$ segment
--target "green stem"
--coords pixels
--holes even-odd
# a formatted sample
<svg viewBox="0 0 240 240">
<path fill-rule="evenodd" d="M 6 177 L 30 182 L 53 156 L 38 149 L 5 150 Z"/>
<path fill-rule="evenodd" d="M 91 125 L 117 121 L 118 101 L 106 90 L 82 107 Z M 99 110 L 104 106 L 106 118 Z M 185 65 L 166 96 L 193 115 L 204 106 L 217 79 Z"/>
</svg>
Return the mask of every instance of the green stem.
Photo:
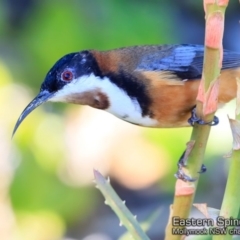
<svg viewBox="0 0 240 240">
<path fill-rule="evenodd" d="M 188 161 L 189 161 L 189 172 L 186 174 L 189 174 L 191 169 L 191 171 L 196 174 L 191 174 L 192 177 L 196 178 L 196 181 L 189 183 L 189 186 L 194 190 L 196 190 L 198 183 L 199 175 L 198 173 L 201 168 L 203 158 L 206 146 L 207 141 L 210 131 L 210 126 L 205 126 L 197 125 L 193 130 L 191 138 L 191 140 L 197 139 L 195 141 L 194 147 L 191 153 L 190 153 Z M 173 236 L 172 231 L 174 227 L 171 223 L 171 218 L 174 217 L 178 216 L 181 218 L 188 218 L 191 210 L 195 194 L 196 191 L 191 192 L 193 193 L 180 195 L 175 195 L 172 209 L 172 213 L 169 220 L 166 231 L 166 239 L 169 240 L 178 240 L 182 239 L 182 235 L 174 235 Z M 175 228 L 179 228 L 181 227 L 177 227 Z"/>
<path fill-rule="evenodd" d="M 240 208 L 240 189 L 239 191 L 240 176 L 239 172 L 240 168 L 240 147 L 239 143 L 240 135 L 240 114 L 236 115 L 237 120 L 235 120 L 229 119 L 230 125 L 232 130 L 233 138 L 233 150 L 231 160 L 230 168 L 225 191 L 221 208 L 220 212 L 220 216 L 226 218 L 224 219 L 229 219 L 230 217 L 234 218 L 238 218 L 238 216 Z M 233 228 L 233 226 L 229 226 L 231 227 L 228 227 L 228 231 L 227 235 L 214 236 L 213 239 L 216 240 L 227 240 L 232 239 L 232 235 L 229 234 L 229 230 Z M 237 109 L 239 109 L 239 101 L 240 95 L 238 94 L 237 95 Z M 238 93 L 239 93 L 240 90 L 239 79 L 237 79 L 238 83 Z"/>
<path fill-rule="evenodd" d="M 224 15 L 227 4 L 227 0 L 221 2 L 215 1 L 204 0 L 204 4 L 206 13 L 206 26 L 205 47 L 203 69 L 202 78 L 197 100 L 197 116 L 207 122 L 212 120 L 217 107 L 218 84 L 217 80 L 220 74 L 221 66 L 220 62 L 222 55 L 222 39 L 224 24 Z M 209 136 L 211 127 L 208 125 L 201 125 L 195 124 L 192 133 L 190 141 L 194 142 L 194 146 L 187 159 L 187 167 L 184 172 L 190 177 L 197 180 L 194 182 L 189 182 L 182 186 L 176 183 L 176 188 L 173 206 L 166 230 L 166 240 L 178 240 L 182 239 L 182 236 L 176 235 L 172 235 L 172 230 L 174 227 L 171 222 L 171 217 L 189 218 L 188 217 L 191 210 L 198 183 L 199 174 L 203 161 L 208 138 Z"/>
<path fill-rule="evenodd" d="M 227 178 L 227 183 L 221 208 L 220 212 L 220 216 L 224 217 L 225 219 L 229 219 L 230 217 L 237 218 L 238 216 L 239 211 L 240 207 L 240 193 L 239 189 L 240 177 L 239 171 L 240 167 L 240 152 L 239 150 L 237 151 L 233 151 L 231 162 L 228 179 Z M 217 235 L 212 238 L 215 240 L 225 240 L 232 239 L 232 235 L 226 234 L 228 235 L 221 235 L 217 236 Z M 229 227 L 228 230 L 232 228 L 234 227 Z"/>
<path fill-rule="evenodd" d="M 136 217 L 134 217 L 126 206 L 124 202 L 120 199 L 114 190 L 111 186 L 108 180 L 107 180 L 102 176 L 100 172 L 94 170 L 94 175 L 97 186 L 103 195 L 105 199 L 105 204 L 110 206 L 112 209 L 116 214 L 120 220 L 120 224 L 118 225 L 124 225 L 130 233 L 132 235 L 133 239 L 140 240 L 150 240 L 149 238 L 142 229 L 138 222 L 137 223 Z"/>
</svg>

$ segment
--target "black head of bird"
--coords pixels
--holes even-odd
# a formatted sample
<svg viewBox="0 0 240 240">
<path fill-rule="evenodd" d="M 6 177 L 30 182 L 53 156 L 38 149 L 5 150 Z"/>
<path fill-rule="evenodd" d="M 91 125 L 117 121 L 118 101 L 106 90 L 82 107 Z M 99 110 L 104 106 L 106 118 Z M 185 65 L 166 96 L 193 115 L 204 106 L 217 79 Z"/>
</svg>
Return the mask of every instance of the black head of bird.
<svg viewBox="0 0 240 240">
<path fill-rule="evenodd" d="M 30 113 L 37 107 L 45 102 L 50 101 L 55 101 L 79 103 L 84 104 L 84 102 L 81 102 L 81 93 L 86 92 L 85 90 L 81 91 L 81 85 L 86 81 L 83 76 L 88 76 L 94 73 L 98 69 L 94 69 L 94 60 L 91 56 L 88 51 L 81 51 L 83 52 L 71 53 L 66 55 L 59 60 L 50 70 L 41 86 L 39 94 L 29 103 L 20 116 L 15 126 L 13 133 L 14 134 L 21 123 L 26 117 Z M 89 91 L 91 88 L 91 84 L 89 84 Z"/>
</svg>

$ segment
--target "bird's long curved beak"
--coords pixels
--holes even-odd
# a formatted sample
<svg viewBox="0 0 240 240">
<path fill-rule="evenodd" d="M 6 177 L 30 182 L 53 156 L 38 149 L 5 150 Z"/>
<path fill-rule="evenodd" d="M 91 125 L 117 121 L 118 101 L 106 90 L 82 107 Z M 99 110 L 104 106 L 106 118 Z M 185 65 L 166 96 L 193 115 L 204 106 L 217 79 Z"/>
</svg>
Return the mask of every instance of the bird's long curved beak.
<svg viewBox="0 0 240 240">
<path fill-rule="evenodd" d="M 13 131 L 12 136 L 13 137 L 15 133 L 19 126 L 26 117 L 28 115 L 36 108 L 43 103 L 49 100 L 54 94 L 55 93 L 51 93 L 45 90 L 45 91 L 40 92 L 27 106 L 23 111 L 18 119 L 16 123 Z"/>
</svg>

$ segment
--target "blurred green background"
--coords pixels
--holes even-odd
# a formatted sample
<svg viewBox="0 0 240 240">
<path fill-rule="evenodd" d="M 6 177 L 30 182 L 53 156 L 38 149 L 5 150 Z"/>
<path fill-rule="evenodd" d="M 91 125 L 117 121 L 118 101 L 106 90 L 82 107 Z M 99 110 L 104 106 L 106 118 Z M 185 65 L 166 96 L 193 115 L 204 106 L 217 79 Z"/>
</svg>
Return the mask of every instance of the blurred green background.
<svg viewBox="0 0 240 240">
<path fill-rule="evenodd" d="M 193 43 L 202 44 L 204 40 L 204 16 L 202 1 L 184 0 L 180 1 L 112 0 L 89 1 L 75 0 L 68 1 L 60 0 L 1 0 L 0 5 L 0 126 L 1 155 L 0 166 L 0 239 L 48 240 L 61 239 L 116 239 L 125 230 L 119 228 L 117 219 L 106 206 L 103 206 L 103 200 L 91 181 L 92 168 L 97 168 L 104 173 L 111 176 L 116 187 L 123 199 L 129 198 L 129 208 L 143 220 L 155 209 L 162 206 L 163 210 L 161 217 L 162 224 L 161 228 L 157 225 L 150 230 L 151 239 L 161 239 L 168 214 L 168 206 L 171 202 L 174 189 L 176 164 L 183 151 L 192 129 L 149 129 L 139 128 L 120 121 L 109 115 L 78 106 L 48 103 L 34 111 L 23 123 L 11 141 L 11 133 L 17 118 L 26 105 L 36 94 L 48 70 L 59 58 L 68 53 L 88 49 L 104 50 L 132 45 L 178 43 Z M 210 206 L 219 208 L 225 184 L 228 162 L 221 157 L 231 149 L 231 136 L 226 115 L 234 112 L 234 102 L 219 112 L 221 124 L 212 130 L 206 160 L 208 171 L 201 180 L 196 202 L 207 202 Z M 234 50 L 239 50 L 239 3 L 231 1 L 226 18 L 225 47 Z"/>
</svg>

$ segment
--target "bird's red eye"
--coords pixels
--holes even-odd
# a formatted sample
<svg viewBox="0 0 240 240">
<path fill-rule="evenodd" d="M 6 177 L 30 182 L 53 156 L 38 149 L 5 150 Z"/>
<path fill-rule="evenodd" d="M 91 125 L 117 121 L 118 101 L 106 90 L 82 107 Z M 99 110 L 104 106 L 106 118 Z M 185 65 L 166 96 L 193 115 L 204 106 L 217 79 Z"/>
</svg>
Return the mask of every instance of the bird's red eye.
<svg viewBox="0 0 240 240">
<path fill-rule="evenodd" d="M 62 80 L 67 81 L 71 81 L 73 78 L 73 73 L 69 70 L 65 70 L 61 75 Z"/>
</svg>

